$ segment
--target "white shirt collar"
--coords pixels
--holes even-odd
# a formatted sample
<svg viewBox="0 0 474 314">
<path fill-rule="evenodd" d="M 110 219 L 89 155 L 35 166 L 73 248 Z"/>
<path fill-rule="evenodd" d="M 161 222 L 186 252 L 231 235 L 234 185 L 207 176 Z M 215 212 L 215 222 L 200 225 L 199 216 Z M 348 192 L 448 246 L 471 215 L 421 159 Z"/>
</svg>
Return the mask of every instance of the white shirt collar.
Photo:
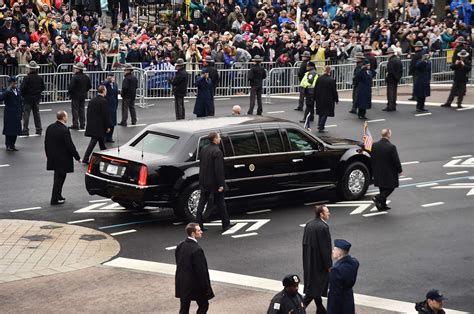
<svg viewBox="0 0 474 314">
<path fill-rule="evenodd" d="M 188 239 L 195 241 L 197 243 L 198 242 L 195 238 L 191 237 L 188 237 Z"/>
</svg>

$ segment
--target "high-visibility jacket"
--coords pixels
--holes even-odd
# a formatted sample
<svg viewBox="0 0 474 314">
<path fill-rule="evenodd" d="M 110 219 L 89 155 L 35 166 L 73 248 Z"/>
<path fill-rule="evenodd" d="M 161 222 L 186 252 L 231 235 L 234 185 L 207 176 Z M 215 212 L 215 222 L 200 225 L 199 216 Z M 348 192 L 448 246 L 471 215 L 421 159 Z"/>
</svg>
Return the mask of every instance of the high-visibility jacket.
<svg viewBox="0 0 474 314">
<path fill-rule="evenodd" d="M 314 89 L 318 76 L 316 73 L 317 72 L 313 69 L 311 70 L 306 72 L 302 80 L 301 81 L 300 86 L 306 89 Z"/>
</svg>

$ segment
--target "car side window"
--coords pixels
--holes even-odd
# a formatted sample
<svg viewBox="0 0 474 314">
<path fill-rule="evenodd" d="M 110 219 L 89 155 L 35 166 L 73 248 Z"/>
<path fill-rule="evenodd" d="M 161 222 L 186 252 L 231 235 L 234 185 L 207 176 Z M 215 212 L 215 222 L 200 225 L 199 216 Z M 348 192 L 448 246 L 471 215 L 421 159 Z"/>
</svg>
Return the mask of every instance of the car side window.
<svg viewBox="0 0 474 314">
<path fill-rule="evenodd" d="M 262 154 L 269 153 L 269 149 L 267 143 L 267 141 L 265 135 L 262 131 L 256 131 L 256 134 L 260 148 L 260 150 Z"/>
<path fill-rule="evenodd" d="M 291 146 L 291 150 L 294 151 L 303 151 L 316 150 L 318 149 L 317 144 L 310 140 L 310 139 L 300 132 L 296 130 L 288 130 L 287 132 L 288 136 Z"/>
<path fill-rule="evenodd" d="M 270 149 L 270 153 L 284 152 L 284 148 L 280 134 L 279 130 L 277 129 L 273 129 L 275 130 L 265 130 L 266 138 L 267 136 L 268 144 Z"/>
<path fill-rule="evenodd" d="M 199 138 L 198 150 L 193 154 L 195 155 L 193 159 L 199 160 L 199 154 L 203 148 L 204 148 L 211 143 L 208 137 L 206 136 Z M 221 143 L 219 146 L 220 149 L 223 150 L 222 144 L 222 140 Z"/>
<path fill-rule="evenodd" d="M 222 136 L 221 141 L 221 145 L 223 145 L 224 149 L 224 156 L 226 157 L 230 157 L 234 155 L 233 152 L 232 143 L 230 142 L 230 138 L 227 136 Z"/>
<path fill-rule="evenodd" d="M 244 133 L 239 133 L 231 134 L 230 137 L 234 151 L 235 156 L 240 156 L 258 154 L 260 153 L 257 141 L 254 132 L 246 132 Z"/>
</svg>

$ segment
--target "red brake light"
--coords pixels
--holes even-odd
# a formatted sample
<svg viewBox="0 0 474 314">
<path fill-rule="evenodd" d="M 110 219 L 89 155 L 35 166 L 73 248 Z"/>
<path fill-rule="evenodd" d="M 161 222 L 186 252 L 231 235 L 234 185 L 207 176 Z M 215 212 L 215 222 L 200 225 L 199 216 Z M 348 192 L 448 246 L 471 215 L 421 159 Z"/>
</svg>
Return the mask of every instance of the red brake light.
<svg viewBox="0 0 474 314">
<path fill-rule="evenodd" d="M 138 181 L 138 185 L 141 186 L 146 186 L 147 182 L 147 166 L 143 165 L 140 168 L 139 176 Z"/>
<path fill-rule="evenodd" d="M 96 157 L 92 156 L 89 163 L 87 171 L 87 173 L 91 174 L 92 170 L 92 165 L 95 158 Z"/>
</svg>

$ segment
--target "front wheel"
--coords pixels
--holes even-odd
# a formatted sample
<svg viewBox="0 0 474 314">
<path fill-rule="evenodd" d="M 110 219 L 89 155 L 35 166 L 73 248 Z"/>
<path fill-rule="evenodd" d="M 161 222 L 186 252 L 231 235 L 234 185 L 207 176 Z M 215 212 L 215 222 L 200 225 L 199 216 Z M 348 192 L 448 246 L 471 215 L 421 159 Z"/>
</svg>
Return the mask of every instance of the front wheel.
<svg viewBox="0 0 474 314">
<path fill-rule="evenodd" d="M 370 176 L 369 171 L 367 167 L 364 163 L 360 162 L 352 162 L 345 168 L 337 186 L 339 196 L 344 200 L 352 201 L 353 200 L 358 200 L 364 196 L 368 188 L 370 181 Z"/>
<path fill-rule="evenodd" d="M 200 191 L 198 182 L 193 182 L 184 188 L 180 195 L 176 206 L 174 210 L 176 216 L 183 219 L 187 222 L 195 222 L 196 220 L 197 210 L 200 198 Z M 213 204 L 212 203 L 212 198 L 210 198 L 207 205 L 205 205 L 203 213 L 203 221 L 206 221 L 209 217 L 211 213 L 209 203 Z"/>
</svg>

